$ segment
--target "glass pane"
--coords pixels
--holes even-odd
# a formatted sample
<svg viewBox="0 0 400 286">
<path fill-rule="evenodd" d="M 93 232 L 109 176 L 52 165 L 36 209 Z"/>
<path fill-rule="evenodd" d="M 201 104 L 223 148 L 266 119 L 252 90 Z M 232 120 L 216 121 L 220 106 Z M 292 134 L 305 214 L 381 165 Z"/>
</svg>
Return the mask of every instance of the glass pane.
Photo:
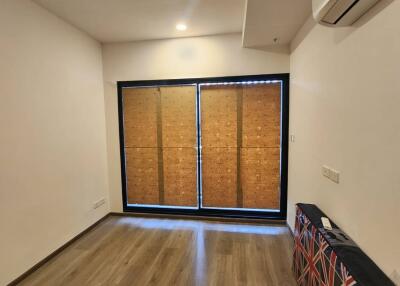
<svg viewBox="0 0 400 286">
<path fill-rule="evenodd" d="M 257 209 L 279 210 L 280 198 L 280 152 L 281 82 L 277 83 L 220 85 L 200 85 L 201 103 L 202 183 L 202 206 L 206 208 Z"/>
<path fill-rule="evenodd" d="M 122 92 L 123 96 L 125 151 L 127 201 L 128 205 L 137 206 L 164 206 L 197 207 L 197 153 L 196 108 L 196 86 L 188 86 L 149 87 L 131 88 L 124 88 Z"/>
</svg>

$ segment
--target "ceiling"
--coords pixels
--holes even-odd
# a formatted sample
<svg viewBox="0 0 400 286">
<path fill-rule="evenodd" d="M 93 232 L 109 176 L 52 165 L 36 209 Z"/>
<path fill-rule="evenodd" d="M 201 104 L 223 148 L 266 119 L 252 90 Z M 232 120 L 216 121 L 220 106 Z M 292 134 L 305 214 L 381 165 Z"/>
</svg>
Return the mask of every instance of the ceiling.
<svg viewBox="0 0 400 286">
<path fill-rule="evenodd" d="M 262 47 L 277 44 L 283 45 L 288 44 L 311 13 L 311 0 L 161 0 L 32 0 L 66 21 L 86 32 L 94 38 L 103 43 L 122 42 L 171 38 L 236 33 L 243 32 L 243 47 Z M 189 28 L 185 31 L 177 31 L 175 25 L 181 22 L 185 22 Z M 273 38 L 278 38 L 278 43 L 274 43 Z"/>
<path fill-rule="evenodd" d="M 75 26 L 85 31 L 93 37 L 103 43 L 132 41 L 207 35 L 228 33 L 241 32 L 243 24 L 245 0 L 32 0 L 40 5 Z M 188 27 L 187 31 L 181 32 L 175 29 L 176 24 L 181 21 L 186 23 Z"/>
<path fill-rule="evenodd" d="M 271 45 L 284 45 L 289 44 L 299 29 L 305 22 L 307 18 L 311 15 L 312 10 L 312 0 L 247 0 L 246 15 L 243 34 L 243 47 L 267 47 Z M 277 41 L 273 42 L 276 37 Z"/>
</svg>

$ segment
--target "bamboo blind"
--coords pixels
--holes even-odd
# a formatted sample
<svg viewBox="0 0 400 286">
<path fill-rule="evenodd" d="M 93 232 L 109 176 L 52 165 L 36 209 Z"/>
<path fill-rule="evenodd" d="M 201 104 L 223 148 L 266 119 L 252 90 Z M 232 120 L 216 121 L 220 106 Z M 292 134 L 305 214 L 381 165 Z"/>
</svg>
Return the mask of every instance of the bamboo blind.
<svg viewBox="0 0 400 286">
<path fill-rule="evenodd" d="M 196 88 L 192 86 L 172 86 L 170 87 L 160 87 L 128 88 L 123 90 L 124 129 L 125 141 L 127 189 L 128 204 L 164 205 L 177 206 L 197 206 L 197 181 L 196 166 L 197 162 L 196 139 Z"/>
<path fill-rule="evenodd" d="M 201 116 L 202 138 L 202 204 L 206 207 L 219 207 L 263 209 L 279 209 L 280 181 L 280 84 L 261 84 L 251 85 L 205 86 L 201 88 Z"/>
</svg>

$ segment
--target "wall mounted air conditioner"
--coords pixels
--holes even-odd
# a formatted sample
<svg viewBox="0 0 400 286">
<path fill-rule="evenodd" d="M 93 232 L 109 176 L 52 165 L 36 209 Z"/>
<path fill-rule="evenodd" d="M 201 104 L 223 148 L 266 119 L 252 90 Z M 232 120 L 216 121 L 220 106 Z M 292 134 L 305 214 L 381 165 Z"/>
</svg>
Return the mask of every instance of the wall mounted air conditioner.
<svg viewBox="0 0 400 286">
<path fill-rule="evenodd" d="M 374 5 L 381 0 L 313 0 L 312 2 L 313 14 L 314 18 L 318 23 L 329 26 L 347 26 L 351 25 L 356 21 L 364 14 Z"/>
</svg>

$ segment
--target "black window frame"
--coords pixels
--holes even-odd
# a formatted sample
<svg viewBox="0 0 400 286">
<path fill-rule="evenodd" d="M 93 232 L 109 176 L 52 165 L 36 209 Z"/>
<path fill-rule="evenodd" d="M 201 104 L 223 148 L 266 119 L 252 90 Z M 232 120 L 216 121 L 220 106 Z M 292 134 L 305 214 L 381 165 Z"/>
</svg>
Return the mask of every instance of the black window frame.
<svg viewBox="0 0 400 286">
<path fill-rule="evenodd" d="M 118 101 L 118 109 L 119 131 L 120 151 L 121 179 L 123 208 L 123 212 L 144 213 L 173 214 L 197 216 L 204 216 L 227 217 L 261 219 L 286 220 L 287 214 L 287 192 L 288 170 L 289 128 L 289 85 L 290 75 L 287 73 L 279 74 L 266 74 L 235 76 L 212 77 L 152 80 L 126 81 L 117 81 Z M 250 81 L 279 81 L 282 83 L 281 114 L 281 158 L 280 191 L 280 207 L 279 211 L 254 211 L 223 209 L 205 209 L 200 207 L 200 200 L 198 209 L 186 209 L 164 206 L 160 208 L 158 207 L 128 206 L 127 199 L 127 195 L 124 136 L 123 103 L 123 96 L 122 92 L 123 88 L 142 87 L 167 86 L 186 85 L 191 84 L 197 86 L 197 94 L 196 98 L 197 102 L 197 116 L 199 116 L 199 84 L 211 83 L 236 82 L 248 82 Z M 198 164 L 200 164 L 200 158 L 198 158 Z"/>
</svg>

